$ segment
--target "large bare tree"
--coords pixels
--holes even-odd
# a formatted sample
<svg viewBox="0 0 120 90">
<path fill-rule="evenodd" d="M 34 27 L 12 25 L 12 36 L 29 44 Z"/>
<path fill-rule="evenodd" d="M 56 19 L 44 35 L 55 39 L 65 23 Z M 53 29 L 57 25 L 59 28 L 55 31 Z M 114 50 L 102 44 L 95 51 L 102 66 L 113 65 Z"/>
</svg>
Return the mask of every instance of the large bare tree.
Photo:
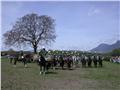
<svg viewBox="0 0 120 90">
<path fill-rule="evenodd" d="M 54 19 L 53 19 L 50 17 L 46 15 L 42 15 L 40 16 L 34 13 L 30 14 L 28 14 L 18 19 L 14 25 L 13 26 L 11 30 L 6 32 L 4 35 L 5 42 L 4 40 L 5 45 L 13 46 L 14 45 L 22 45 L 26 44 L 31 45 L 34 49 L 34 53 L 38 53 L 37 52 L 38 45 L 40 45 L 44 43 L 44 44 L 48 44 L 50 42 L 54 41 L 56 37 L 55 30 L 55 26 Z"/>
</svg>

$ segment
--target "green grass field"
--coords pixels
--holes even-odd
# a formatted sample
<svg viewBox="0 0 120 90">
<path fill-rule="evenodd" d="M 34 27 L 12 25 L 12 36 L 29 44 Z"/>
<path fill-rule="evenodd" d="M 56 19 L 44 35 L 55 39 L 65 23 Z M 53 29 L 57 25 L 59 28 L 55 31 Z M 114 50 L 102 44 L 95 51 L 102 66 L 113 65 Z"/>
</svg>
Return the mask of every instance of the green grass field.
<svg viewBox="0 0 120 90">
<path fill-rule="evenodd" d="M 73 70 L 50 70 L 48 74 L 44 75 L 40 75 L 39 72 L 39 66 L 35 63 L 30 63 L 28 64 L 28 68 L 24 68 L 24 65 L 21 63 L 17 63 L 17 67 L 13 67 L 13 65 L 11 65 L 7 59 L 2 59 L 1 62 L 1 90 L 120 90 L 120 64 L 118 64 L 107 62 L 103 62 L 104 66 L 101 68 L 81 68 L 81 65 L 80 67 Z"/>
</svg>

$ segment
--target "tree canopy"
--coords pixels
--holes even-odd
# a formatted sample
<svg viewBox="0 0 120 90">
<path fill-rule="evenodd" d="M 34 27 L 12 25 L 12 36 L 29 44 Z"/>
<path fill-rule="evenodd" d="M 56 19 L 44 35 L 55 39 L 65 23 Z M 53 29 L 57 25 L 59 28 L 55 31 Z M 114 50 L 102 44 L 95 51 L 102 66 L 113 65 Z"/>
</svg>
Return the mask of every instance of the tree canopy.
<svg viewBox="0 0 120 90">
<path fill-rule="evenodd" d="M 120 48 L 118 49 L 114 49 L 110 54 L 113 56 L 120 56 Z"/>
<path fill-rule="evenodd" d="M 49 16 L 45 15 L 42 15 L 40 16 L 34 13 L 30 14 L 28 14 L 18 19 L 14 25 L 13 26 L 11 30 L 6 32 L 4 35 L 5 42 L 4 40 L 5 45 L 10 45 L 8 46 L 17 45 L 27 45 L 25 44 L 32 46 L 33 49 L 34 47 L 34 53 L 38 53 L 37 52 L 38 45 L 48 44 L 55 40 L 56 36 L 55 31 L 55 20 Z"/>
</svg>

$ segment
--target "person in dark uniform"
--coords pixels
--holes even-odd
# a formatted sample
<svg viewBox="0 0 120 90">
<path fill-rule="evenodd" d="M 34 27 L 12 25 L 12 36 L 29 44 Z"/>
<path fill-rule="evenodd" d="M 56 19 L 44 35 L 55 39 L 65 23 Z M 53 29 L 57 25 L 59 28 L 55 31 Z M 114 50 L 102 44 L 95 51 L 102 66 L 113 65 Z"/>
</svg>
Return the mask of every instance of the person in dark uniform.
<svg viewBox="0 0 120 90">
<path fill-rule="evenodd" d="M 82 56 L 81 63 L 82 63 L 82 67 L 86 67 L 86 58 L 85 57 L 87 56 Z"/>
<path fill-rule="evenodd" d="M 9 55 L 9 58 L 11 65 L 14 59 L 14 56 L 13 55 Z"/>
<path fill-rule="evenodd" d="M 16 54 L 13 56 L 14 60 L 14 65 L 16 68 L 16 66 L 18 59 L 18 55 Z"/>
<path fill-rule="evenodd" d="M 84 66 L 84 57 L 82 55 L 81 62 L 83 68 Z"/>
<path fill-rule="evenodd" d="M 88 62 L 86 63 L 88 63 L 88 67 L 91 67 L 92 60 L 90 55 L 88 58 Z"/>
<path fill-rule="evenodd" d="M 24 54 L 24 52 L 22 50 L 20 53 L 20 56 L 23 56 Z"/>
<path fill-rule="evenodd" d="M 69 56 L 67 56 L 67 66 L 70 71 L 71 67 L 71 63 L 72 65 L 71 57 Z"/>
<path fill-rule="evenodd" d="M 95 55 L 93 58 L 94 67 L 97 67 L 97 57 Z"/>
<path fill-rule="evenodd" d="M 100 67 L 102 67 L 102 59 L 99 55 L 98 62 Z"/>
<path fill-rule="evenodd" d="M 40 69 L 40 74 L 45 74 L 46 72 L 46 61 L 43 55 L 41 54 L 39 61 Z"/>
<path fill-rule="evenodd" d="M 25 54 L 27 55 L 24 55 L 22 59 L 25 67 L 27 67 L 27 63 L 29 60 L 29 54 Z"/>
<path fill-rule="evenodd" d="M 64 56 L 60 55 L 60 65 L 62 68 L 63 70 L 64 68 L 64 62 L 63 57 Z"/>
<path fill-rule="evenodd" d="M 24 55 L 23 51 L 20 51 L 19 54 L 18 61 L 19 61 L 23 62 Z"/>
<path fill-rule="evenodd" d="M 41 54 L 44 58 L 46 56 L 48 52 L 47 52 L 45 48 L 43 48 L 39 53 L 40 56 Z"/>
<path fill-rule="evenodd" d="M 54 71 L 57 64 L 56 59 L 54 54 L 53 57 L 53 67 Z"/>
<path fill-rule="evenodd" d="M 20 57 L 22 58 L 20 58 L 24 65 L 24 67 L 27 67 L 27 63 L 28 55 L 27 53 L 26 56 L 22 50 L 20 53 Z"/>
</svg>

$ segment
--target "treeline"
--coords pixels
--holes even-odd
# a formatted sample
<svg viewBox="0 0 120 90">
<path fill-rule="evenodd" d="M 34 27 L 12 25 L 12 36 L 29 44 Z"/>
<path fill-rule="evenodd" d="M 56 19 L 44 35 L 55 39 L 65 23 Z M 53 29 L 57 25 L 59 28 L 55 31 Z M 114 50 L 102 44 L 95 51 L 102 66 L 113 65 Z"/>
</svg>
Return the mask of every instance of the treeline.
<svg viewBox="0 0 120 90">
<path fill-rule="evenodd" d="M 27 51 L 16 51 L 12 49 L 5 51 L 1 51 L 1 56 L 12 55 L 16 55 L 17 53 L 17 55 L 21 53 L 22 52 L 26 53 L 24 54 L 29 54 L 33 52 Z"/>
<path fill-rule="evenodd" d="M 81 56 L 83 54 L 87 56 L 96 55 L 100 54 L 99 55 L 101 54 L 99 53 L 91 53 L 86 51 L 85 53 L 85 51 L 73 50 L 49 50 L 47 51 L 49 55 L 72 55 Z M 34 54 L 34 52 L 30 51 L 16 51 L 12 49 L 11 49 L 7 51 L 3 51 L 1 52 L 1 56 L 12 55 L 16 54 L 20 54 L 22 52 L 25 54 Z M 39 53 L 39 52 L 38 51 L 38 53 Z"/>
<path fill-rule="evenodd" d="M 120 56 L 120 47 L 119 49 L 115 49 L 111 52 L 107 53 L 96 53 L 86 52 L 88 51 L 84 52 L 86 51 L 72 50 L 48 50 L 48 54 L 55 55 L 82 55 L 83 54 L 87 56 L 97 55 L 106 56 L 104 57 L 108 56 L 106 57 L 116 56 Z M 20 54 L 22 52 L 24 52 L 24 54 L 33 54 L 33 52 L 31 51 L 16 51 L 12 49 L 11 49 L 7 51 L 1 51 L 1 56 L 9 55 Z M 38 51 L 38 53 L 39 53 L 39 52 Z"/>
<path fill-rule="evenodd" d="M 119 49 L 115 49 L 111 52 L 110 53 L 111 56 L 120 56 L 120 47 Z"/>
</svg>

